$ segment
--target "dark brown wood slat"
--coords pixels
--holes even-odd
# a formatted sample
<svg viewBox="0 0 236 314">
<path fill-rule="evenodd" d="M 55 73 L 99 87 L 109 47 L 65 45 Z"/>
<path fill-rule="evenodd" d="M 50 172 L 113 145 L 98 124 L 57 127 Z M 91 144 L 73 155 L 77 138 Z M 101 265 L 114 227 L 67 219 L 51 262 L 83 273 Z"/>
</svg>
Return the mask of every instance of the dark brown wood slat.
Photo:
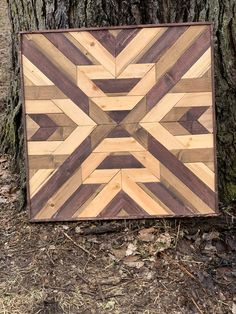
<svg viewBox="0 0 236 314">
<path fill-rule="evenodd" d="M 45 128 L 46 127 L 38 129 L 34 135 L 28 140 L 33 141 L 44 141 L 48 140 L 48 139 L 57 129 L 57 127 L 51 127 Z"/>
<path fill-rule="evenodd" d="M 157 62 L 160 58 L 175 42 L 188 28 L 188 26 L 184 27 L 176 27 L 168 28 L 161 37 L 157 39 L 154 43 L 148 50 L 137 62 L 138 63 L 152 63 Z"/>
<path fill-rule="evenodd" d="M 138 78 L 129 78 L 127 79 L 97 79 L 91 80 L 105 93 L 127 93 L 141 80 Z"/>
<path fill-rule="evenodd" d="M 193 213 L 189 207 L 188 207 L 184 204 L 162 184 L 158 182 L 152 182 L 150 183 L 144 183 L 144 184 L 160 201 L 164 204 L 176 215 L 188 215 Z"/>
<path fill-rule="evenodd" d="M 132 168 L 142 168 L 144 167 L 134 156 L 130 155 L 109 155 L 109 156 L 105 158 L 101 164 L 96 168 L 99 169 L 113 169 Z"/>
<path fill-rule="evenodd" d="M 198 106 L 200 107 L 193 107 L 188 110 L 178 121 L 184 122 L 185 121 L 194 121 L 199 119 L 204 112 L 207 112 L 205 111 L 211 107 L 207 106 L 209 107 L 204 107 L 200 106 L 202 107 Z"/>
<path fill-rule="evenodd" d="M 115 138 L 130 137 L 130 133 L 127 132 L 123 127 L 124 126 L 119 125 L 115 127 L 107 136 L 107 138 Z"/>
<path fill-rule="evenodd" d="M 189 133 L 194 134 L 208 134 L 210 133 L 202 124 L 197 121 L 181 121 L 179 122 Z"/>
<path fill-rule="evenodd" d="M 133 38 L 137 35 L 140 30 L 141 29 L 124 29 L 120 31 L 116 38 L 116 56 L 128 45 Z"/>
<path fill-rule="evenodd" d="M 115 38 L 109 31 L 105 30 L 99 30 L 95 31 L 90 31 L 90 35 L 91 33 L 104 47 L 105 48 L 114 56 L 115 56 L 116 39 Z"/>
<path fill-rule="evenodd" d="M 113 120 L 117 123 L 119 123 L 128 115 L 130 111 L 128 110 L 122 110 L 120 111 L 106 111 L 107 115 Z"/>
<path fill-rule="evenodd" d="M 92 63 L 72 42 L 62 33 L 45 33 L 44 36 L 59 50 L 72 62 L 76 65 L 91 65 Z"/>
<path fill-rule="evenodd" d="M 79 107 L 86 113 L 88 114 L 89 110 L 89 103 L 87 95 L 81 90 L 72 82 L 71 82 L 67 76 L 66 76 L 38 50 L 36 46 L 33 42 L 28 40 L 25 37 L 23 40 L 23 54 L 39 69 L 66 95 Z"/>
<path fill-rule="evenodd" d="M 177 159 L 158 141 L 150 135 L 149 136 L 148 144 L 149 152 L 156 158 L 165 166 L 179 179 L 194 193 L 207 204 L 210 208 L 215 209 L 215 193 L 202 181 L 192 172 L 181 162 Z"/>
<path fill-rule="evenodd" d="M 57 124 L 51 119 L 50 118 L 47 114 L 29 114 L 29 117 L 35 121 L 39 126 L 44 128 L 49 127 L 57 127 Z"/>
<path fill-rule="evenodd" d="M 72 217 L 75 213 L 97 190 L 100 186 L 99 184 L 83 184 L 72 194 L 53 216 L 53 219 L 60 219 L 62 220 L 67 218 L 68 217 Z"/>
</svg>

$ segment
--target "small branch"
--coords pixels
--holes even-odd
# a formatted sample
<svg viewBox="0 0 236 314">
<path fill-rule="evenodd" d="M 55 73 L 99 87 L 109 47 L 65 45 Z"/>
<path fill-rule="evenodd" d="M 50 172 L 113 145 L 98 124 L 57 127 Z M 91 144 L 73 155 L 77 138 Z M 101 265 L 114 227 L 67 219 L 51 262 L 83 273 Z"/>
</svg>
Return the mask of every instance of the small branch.
<svg viewBox="0 0 236 314">
<path fill-rule="evenodd" d="M 79 244 L 74 241 L 68 234 L 63 231 L 62 232 L 74 245 L 78 247 L 86 253 L 91 256 L 95 259 L 96 259 L 96 256 L 94 255 L 85 248 Z"/>
</svg>

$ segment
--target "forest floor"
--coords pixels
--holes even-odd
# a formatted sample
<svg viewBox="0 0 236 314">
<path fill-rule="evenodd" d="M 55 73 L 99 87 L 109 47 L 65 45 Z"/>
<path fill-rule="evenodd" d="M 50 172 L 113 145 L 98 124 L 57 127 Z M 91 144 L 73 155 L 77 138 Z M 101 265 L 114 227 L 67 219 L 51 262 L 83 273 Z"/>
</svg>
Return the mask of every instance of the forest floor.
<svg viewBox="0 0 236 314">
<path fill-rule="evenodd" d="M 58 223 L 29 223 L 26 211 L 20 212 L 15 208 L 19 194 L 17 187 L 17 176 L 12 174 L 9 168 L 9 157 L 0 155 L 0 219 L 1 223 L 0 236 L 0 314 L 70 313 L 74 314 L 107 313 L 187 314 L 236 313 L 236 218 L 234 205 L 224 208 L 220 217 L 197 219 L 146 220 L 129 221 Z"/>
</svg>

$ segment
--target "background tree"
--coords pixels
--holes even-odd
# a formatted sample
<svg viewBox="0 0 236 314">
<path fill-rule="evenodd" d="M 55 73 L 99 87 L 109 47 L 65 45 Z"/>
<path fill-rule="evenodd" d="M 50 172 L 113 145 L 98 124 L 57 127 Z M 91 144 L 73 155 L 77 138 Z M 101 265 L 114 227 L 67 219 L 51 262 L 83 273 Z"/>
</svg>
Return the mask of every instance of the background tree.
<svg viewBox="0 0 236 314">
<path fill-rule="evenodd" d="M 198 21 L 214 21 L 215 63 L 216 103 L 217 113 L 217 140 L 219 183 L 220 200 L 225 201 L 232 200 L 236 195 L 236 65 L 236 0 L 231 0 L 7 0 L 12 32 L 12 53 L 11 60 L 12 66 L 11 83 L 8 100 L 7 116 L 0 134 L 2 150 L 13 153 L 15 169 L 20 173 L 20 184 L 23 191 L 25 179 L 23 160 L 23 136 L 21 110 L 19 69 L 18 50 L 19 41 L 18 32 L 24 30 L 70 28 L 118 25 L 141 24 Z M 22 193 L 21 205 L 24 205 L 24 193 Z"/>
</svg>

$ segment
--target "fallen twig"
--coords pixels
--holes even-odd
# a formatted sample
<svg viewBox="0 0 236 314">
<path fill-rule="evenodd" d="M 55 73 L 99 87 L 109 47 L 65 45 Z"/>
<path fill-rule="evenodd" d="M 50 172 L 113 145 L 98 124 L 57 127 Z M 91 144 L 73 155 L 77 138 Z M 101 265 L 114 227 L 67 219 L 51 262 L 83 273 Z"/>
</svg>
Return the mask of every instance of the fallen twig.
<svg viewBox="0 0 236 314">
<path fill-rule="evenodd" d="M 78 247 L 86 253 L 91 256 L 95 259 L 96 259 L 96 256 L 94 255 L 85 248 L 79 244 L 74 241 L 68 234 L 63 231 L 62 232 L 74 245 Z"/>
<path fill-rule="evenodd" d="M 196 302 L 192 296 L 191 299 L 193 303 L 198 310 L 200 314 L 204 314 Z"/>
</svg>

